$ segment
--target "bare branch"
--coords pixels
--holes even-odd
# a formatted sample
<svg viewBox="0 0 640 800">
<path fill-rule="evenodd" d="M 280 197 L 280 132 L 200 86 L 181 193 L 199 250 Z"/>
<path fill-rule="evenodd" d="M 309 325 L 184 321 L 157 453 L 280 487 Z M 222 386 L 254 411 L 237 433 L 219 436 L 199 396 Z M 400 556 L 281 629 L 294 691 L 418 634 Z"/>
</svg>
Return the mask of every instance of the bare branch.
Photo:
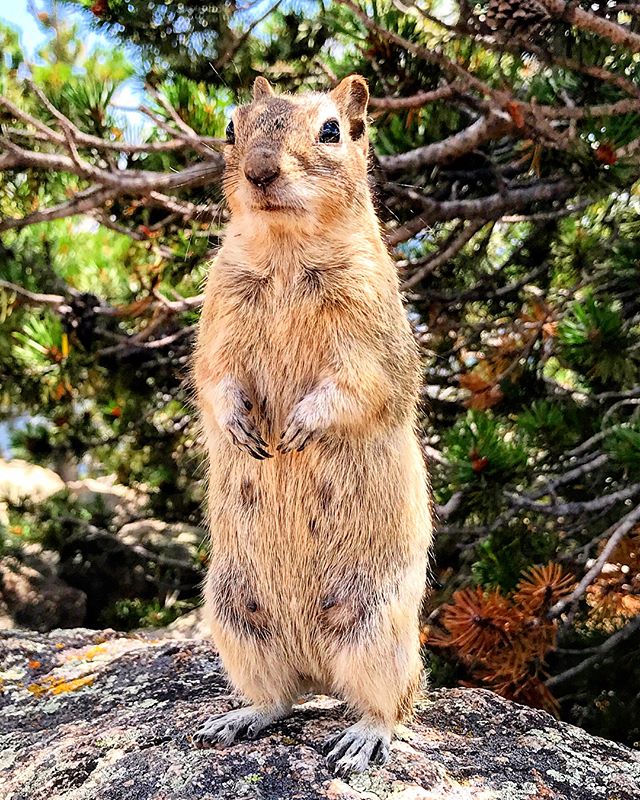
<svg viewBox="0 0 640 800">
<path fill-rule="evenodd" d="M 442 505 L 436 505 L 434 510 L 437 520 L 441 521 L 445 521 L 448 519 L 457 511 L 461 504 L 463 499 L 463 491 L 458 491 L 453 494 L 446 504 Z"/>
<path fill-rule="evenodd" d="M 174 301 L 168 299 L 162 295 L 160 291 L 156 289 L 153 293 L 161 306 L 163 308 L 174 314 L 189 310 L 200 308 L 203 304 L 205 295 L 201 294 Z"/>
<path fill-rule="evenodd" d="M 528 508 L 546 514 L 557 516 L 569 516 L 600 511 L 640 494 L 640 483 L 635 483 L 623 489 L 591 500 L 562 503 L 538 503 L 533 499 L 527 496 L 517 495 L 509 492 L 504 495 L 517 507 Z"/>
<path fill-rule="evenodd" d="M 544 476 L 544 484 L 527 493 L 527 497 L 534 500 L 549 494 L 554 494 L 559 487 L 583 477 L 590 472 L 595 471 L 609 462 L 609 456 L 606 454 L 599 454 L 594 458 L 560 475 L 554 477 L 550 476 Z"/>
<path fill-rule="evenodd" d="M 552 183 L 543 183 L 528 187 L 516 188 L 484 197 L 470 200 L 453 200 L 440 202 L 427 197 L 413 190 L 402 189 L 389 183 L 384 188 L 395 195 L 404 196 L 407 200 L 420 203 L 425 210 L 419 215 L 403 225 L 389 230 L 386 236 L 387 241 L 391 246 L 406 241 L 419 233 L 425 228 L 437 222 L 455 219 L 480 219 L 486 221 L 501 217 L 505 211 L 525 207 L 531 203 L 543 201 L 564 200 L 574 189 L 573 182 L 563 179 Z"/>
<path fill-rule="evenodd" d="M 500 137 L 513 128 L 513 122 L 509 115 L 501 111 L 491 111 L 486 117 L 482 116 L 465 129 L 443 140 L 393 156 L 379 156 L 379 162 L 383 170 L 388 173 L 392 173 L 407 169 L 417 169 L 435 163 L 445 163 L 473 150 L 486 141 Z"/>
<path fill-rule="evenodd" d="M 32 305 L 49 307 L 58 312 L 63 313 L 67 313 L 71 310 L 67 298 L 62 295 L 46 294 L 32 292 L 18 285 L 8 281 L 0 279 L 0 288 L 19 297 L 25 303 Z"/>
<path fill-rule="evenodd" d="M 584 30 L 590 31 L 630 50 L 635 53 L 640 53 L 640 36 L 619 24 L 585 10 L 573 3 L 565 0 L 538 0 L 538 2 L 554 15 Z"/>
<path fill-rule="evenodd" d="M 34 212 L 22 218 L 11 217 L 0 220 L 0 232 L 12 229 L 25 227 L 36 223 L 47 222 L 80 214 L 87 213 L 114 198 L 117 193 L 113 188 L 91 188 L 77 194 L 72 200 Z"/>
<path fill-rule="evenodd" d="M 640 111 L 640 98 L 625 98 L 613 103 L 588 106 L 568 106 L 560 107 L 543 105 L 521 104 L 532 113 L 541 114 L 549 119 L 582 119 L 592 117 L 613 116 L 631 113 L 636 113 Z"/>
<path fill-rule="evenodd" d="M 582 211 L 593 203 L 593 200 L 589 198 L 575 204 L 571 204 L 549 211 L 526 214 L 512 214 L 501 217 L 501 221 L 507 223 L 528 221 L 529 222 L 535 222 L 548 221 L 565 217 Z"/>
<path fill-rule="evenodd" d="M 201 221 L 209 221 L 217 219 L 221 214 L 221 207 L 217 205 L 200 204 L 198 205 L 185 201 L 180 201 L 173 197 L 155 191 L 151 191 L 148 196 L 151 201 L 148 205 L 158 205 L 186 219 L 197 219 Z"/>
<path fill-rule="evenodd" d="M 389 111 L 408 110 L 422 107 L 427 104 L 438 100 L 451 98 L 458 92 L 459 88 L 454 84 L 450 84 L 433 90 L 421 92 L 407 97 L 371 97 L 369 100 L 369 107 L 374 110 L 385 111 Z"/>
<path fill-rule="evenodd" d="M 175 173 L 167 173 L 141 170 L 129 172 L 121 170 L 111 171 L 89 165 L 81 166 L 70 157 L 57 154 L 29 151 L 5 142 L 11 152 L 0 159 L 0 168 L 30 168 L 48 171 L 60 171 L 72 173 L 93 180 L 97 183 L 119 189 L 121 193 L 143 194 L 148 191 L 206 184 L 210 180 L 219 179 L 222 169 L 222 159 L 213 159 L 200 162 Z"/>
<path fill-rule="evenodd" d="M 47 140 L 54 141 L 60 144 L 64 144 L 64 137 L 55 131 L 40 120 L 24 111 L 17 106 L 4 96 L 0 95 L 0 107 L 4 108 L 16 119 L 20 120 L 26 124 L 30 125 L 42 134 Z"/>
<path fill-rule="evenodd" d="M 463 248 L 486 223 L 483 219 L 479 221 L 472 221 L 466 226 L 462 230 L 459 235 L 453 238 L 450 243 L 441 250 L 437 252 L 424 263 L 403 282 L 401 288 L 404 291 L 411 289 L 421 282 L 424 278 L 441 266 L 449 261 Z"/>
<path fill-rule="evenodd" d="M 62 119 L 74 131 L 73 136 L 76 144 L 82 147 L 119 152 L 127 154 L 162 152 L 170 152 L 193 148 L 193 142 L 183 136 L 179 138 L 173 138 L 169 140 L 137 144 L 121 141 L 106 140 L 99 137 L 87 134 L 82 131 L 56 109 L 56 116 Z M 51 128 L 38 119 L 19 108 L 7 98 L 0 95 L 0 107 L 4 107 L 13 117 L 36 129 L 37 133 L 33 133 L 26 129 L 9 128 L 6 133 L 11 135 L 51 142 L 61 145 L 65 144 L 64 136 Z M 224 141 L 210 137 L 199 137 L 199 141 L 210 148 L 221 145 Z M 33 84 L 29 84 L 40 94 L 40 90 Z M 47 99 L 48 107 L 54 108 Z M 174 135 L 178 132 L 172 131 Z"/>
<path fill-rule="evenodd" d="M 197 325 L 191 325 L 180 329 L 173 333 L 163 337 L 149 341 L 144 341 L 135 336 L 127 338 L 118 344 L 100 350 L 95 354 L 100 357 L 105 356 L 121 355 L 138 350 L 145 350 L 149 351 L 156 350 L 171 346 L 181 339 L 191 336 L 195 333 Z"/>
<path fill-rule="evenodd" d="M 609 637 L 598 647 L 595 650 L 594 654 L 585 659 L 573 667 L 568 669 L 561 673 L 550 678 L 544 683 L 551 688 L 574 678 L 601 660 L 603 656 L 621 643 L 634 635 L 640 628 L 640 615 L 630 620 L 625 626 Z"/>
</svg>

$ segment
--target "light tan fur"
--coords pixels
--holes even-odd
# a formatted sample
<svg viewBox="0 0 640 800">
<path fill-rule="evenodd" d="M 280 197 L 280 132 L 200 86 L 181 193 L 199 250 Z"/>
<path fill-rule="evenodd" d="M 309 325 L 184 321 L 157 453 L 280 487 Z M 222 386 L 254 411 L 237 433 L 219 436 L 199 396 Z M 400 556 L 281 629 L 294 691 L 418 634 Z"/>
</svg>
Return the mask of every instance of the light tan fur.
<svg viewBox="0 0 640 800">
<path fill-rule="evenodd" d="M 211 559 L 204 597 L 213 637 L 230 680 L 252 704 L 252 717 L 230 717 L 202 729 L 200 740 L 230 742 L 242 727 L 251 734 L 286 713 L 301 692 L 314 689 L 342 696 L 362 718 L 335 749 L 333 761 L 338 771 L 364 768 L 371 757 L 384 758 L 393 725 L 409 713 L 421 670 L 417 619 L 425 584 L 432 527 L 427 478 L 415 430 L 420 367 L 416 346 L 401 302 L 395 268 L 382 241 L 367 182 L 366 83 L 354 75 L 330 93 L 277 97 L 264 79 L 257 79 L 252 103 L 234 111 L 235 144 L 226 146 L 225 192 L 232 215 L 221 250 L 209 273 L 195 361 L 195 378 L 208 450 Z M 320 144 L 317 133 L 328 118 L 340 121 L 340 143 Z"/>
</svg>

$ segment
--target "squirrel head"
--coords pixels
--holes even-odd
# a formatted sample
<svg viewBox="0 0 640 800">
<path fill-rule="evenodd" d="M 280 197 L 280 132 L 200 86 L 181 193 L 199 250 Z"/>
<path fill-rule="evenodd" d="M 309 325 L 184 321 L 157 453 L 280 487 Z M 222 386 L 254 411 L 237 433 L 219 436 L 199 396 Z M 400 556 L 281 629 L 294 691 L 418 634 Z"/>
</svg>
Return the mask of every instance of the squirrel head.
<svg viewBox="0 0 640 800">
<path fill-rule="evenodd" d="M 276 94 L 266 79 L 259 76 L 254 82 L 252 102 L 235 109 L 227 130 L 226 163 L 224 189 L 232 214 L 251 213 L 260 215 L 266 223 L 282 224 L 284 217 L 307 218 L 321 223 L 328 222 L 347 207 L 363 199 L 367 193 L 368 142 L 366 113 L 369 94 L 365 78 L 353 74 L 328 93 L 307 93 L 294 96 Z"/>
</svg>

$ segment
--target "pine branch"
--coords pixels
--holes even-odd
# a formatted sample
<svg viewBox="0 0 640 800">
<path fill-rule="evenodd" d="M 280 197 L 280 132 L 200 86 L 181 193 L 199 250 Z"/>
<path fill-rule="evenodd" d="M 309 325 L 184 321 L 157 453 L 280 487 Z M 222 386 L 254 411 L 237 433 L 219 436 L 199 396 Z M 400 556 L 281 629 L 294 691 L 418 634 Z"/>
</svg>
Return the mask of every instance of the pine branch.
<svg viewBox="0 0 640 800">
<path fill-rule="evenodd" d="M 3 143 L 10 151 L 0 158 L 0 170 L 24 168 L 45 171 L 72 173 L 92 181 L 95 185 L 88 188 L 77 197 L 65 203 L 19 218 L 8 218 L 0 222 L 0 230 L 20 229 L 36 222 L 47 221 L 85 212 L 117 197 L 139 197 L 144 199 L 151 191 L 191 188 L 205 185 L 220 178 L 223 166 L 217 159 L 199 162 L 180 171 L 169 173 L 146 171 L 122 171 L 101 169 L 68 156 L 24 150 L 12 144 Z"/>
<path fill-rule="evenodd" d="M 180 122 L 179 129 L 170 131 L 172 137 L 169 141 L 137 145 L 101 139 L 84 133 L 72 121 L 56 108 L 37 85 L 28 80 L 29 86 L 41 104 L 61 128 L 61 133 L 19 108 L 7 98 L 0 96 L 0 106 L 33 131 L 8 128 L 0 139 L 0 145 L 4 151 L 0 156 L 0 170 L 32 169 L 46 171 L 71 173 L 90 181 L 92 185 L 67 202 L 38 211 L 21 218 L 6 218 L 0 222 L 0 231 L 23 228 L 28 225 L 89 212 L 98 208 L 117 197 L 144 197 L 155 192 L 154 204 L 166 205 L 171 202 L 161 191 L 201 186 L 221 178 L 223 163 L 222 156 L 211 149 L 211 144 L 219 144 L 219 140 L 200 136 L 182 121 L 177 113 L 160 94 L 151 90 L 162 106 L 173 119 Z M 187 147 L 204 155 L 205 160 L 174 173 L 168 173 L 139 170 L 119 170 L 112 166 L 106 169 L 88 162 L 79 152 L 84 149 L 125 153 L 176 151 Z M 181 205 L 176 200 L 172 209 L 185 218 L 206 214 L 206 209 L 190 204 Z M 51 152 L 29 149 L 16 144 L 11 137 L 16 137 L 52 145 L 57 151 Z M 217 207 L 210 211 L 211 219 L 219 212 Z"/>
<path fill-rule="evenodd" d="M 496 98 L 500 95 L 487 84 L 479 79 L 463 67 L 453 61 L 438 49 L 434 48 L 426 48 L 380 26 L 372 19 L 352 0 L 337 0 L 343 5 L 349 8 L 368 30 L 376 34 L 382 39 L 403 49 L 426 62 L 438 66 L 454 80 L 469 89 L 474 89 L 483 96 Z"/>
</svg>

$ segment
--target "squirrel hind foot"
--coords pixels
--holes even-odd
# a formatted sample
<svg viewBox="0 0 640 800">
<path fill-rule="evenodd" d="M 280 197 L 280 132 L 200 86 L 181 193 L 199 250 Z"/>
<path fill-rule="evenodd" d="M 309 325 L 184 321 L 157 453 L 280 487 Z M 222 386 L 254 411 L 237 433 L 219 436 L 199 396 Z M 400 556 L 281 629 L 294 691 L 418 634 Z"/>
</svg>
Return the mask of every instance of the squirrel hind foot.
<svg viewBox="0 0 640 800">
<path fill-rule="evenodd" d="M 350 774 L 364 772 L 371 764 L 382 765 L 388 760 L 391 740 L 391 732 L 387 727 L 372 723 L 368 720 L 360 720 L 353 725 L 330 738 L 325 745 L 325 750 L 327 765 L 330 771 L 337 776 L 347 778 Z"/>
<path fill-rule="evenodd" d="M 196 748 L 201 749 L 217 746 L 227 747 L 233 744 L 236 739 L 242 737 L 249 739 L 255 739 L 259 733 L 274 722 L 287 716 L 289 709 L 282 706 L 266 707 L 248 706 L 209 717 L 204 723 L 191 737 L 193 743 Z"/>
</svg>

